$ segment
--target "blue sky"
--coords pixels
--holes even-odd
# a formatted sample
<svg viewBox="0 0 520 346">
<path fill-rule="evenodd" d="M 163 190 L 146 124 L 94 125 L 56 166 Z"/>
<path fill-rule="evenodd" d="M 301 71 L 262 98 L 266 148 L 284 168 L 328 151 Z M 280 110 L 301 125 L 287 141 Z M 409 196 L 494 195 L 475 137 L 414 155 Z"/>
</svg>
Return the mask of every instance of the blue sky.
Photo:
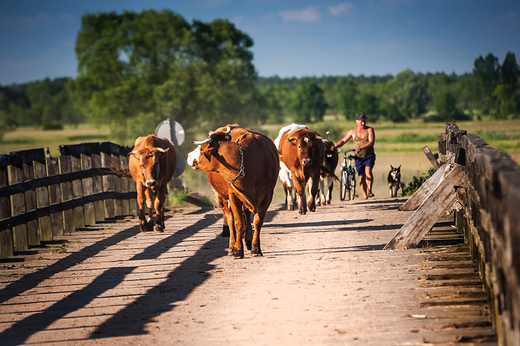
<svg viewBox="0 0 520 346">
<path fill-rule="evenodd" d="M 131 10 L 137 12 L 147 8 L 169 9 L 181 15 L 190 22 L 194 19 L 209 22 L 216 18 L 227 18 L 254 40 L 254 64 L 260 76 L 297 77 L 331 75 L 394 75 L 407 68 L 415 72 L 440 72 L 461 74 L 472 71 L 474 60 L 480 55 L 495 54 L 501 63 L 508 51 L 515 53 L 518 62 L 520 58 L 520 0 L 376 0 L 372 1 L 250 0 L 154 0 L 143 1 L 125 0 L 0 0 L 0 84 L 5 85 L 66 76 L 76 77 L 77 64 L 74 49 L 76 35 L 81 25 L 81 16 L 86 13 Z"/>
</svg>

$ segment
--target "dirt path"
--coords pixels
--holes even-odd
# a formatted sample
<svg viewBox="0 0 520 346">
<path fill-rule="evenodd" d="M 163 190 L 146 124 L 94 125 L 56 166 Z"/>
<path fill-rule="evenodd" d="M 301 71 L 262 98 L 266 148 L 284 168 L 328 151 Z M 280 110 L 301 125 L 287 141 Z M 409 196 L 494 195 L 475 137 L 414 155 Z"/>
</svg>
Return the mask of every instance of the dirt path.
<svg viewBox="0 0 520 346">
<path fill-rule="evenodd" d="M 413 345 L 483 341 L 486 345 L 494 344 L 487 305 L 481 301 L 459 304 L 455 310 L 439 305 L 423 304 L 440 292 L 434 282 L 424 280 L 428 263 L 428 257 L 436 251 L 446 251 L 445 246 L 428 250 L 381 251 L 412 213 L 396 211 L 403 199 L 379 200 L 334 203 L 304 216 L 282 210 L 282 205 L 272 205 L 261 235 L 264 256 L 237 260 L 227 256 L 227 239 L 220 237 L 222 220 L 220 212 L 207 208 L 185 208 L 168 219 L 165 233 L 139 233 L 136 219 L 99 225 L 63 238 L 67 240 L 67 253 L 37 254 L 23 263 L 1 263 L 0 300 L 0 345 L 32 344 L 73 345 L 226 345 L 230 343 L 244 345 Z M 456 289 L 479 293 L 480 285 L 473 283 L 475 270 L 469 265 L 457 265 L 455 269 L 467 282 Z M 463 328 L 460 322 L 472 322 Z"/>
</svg>

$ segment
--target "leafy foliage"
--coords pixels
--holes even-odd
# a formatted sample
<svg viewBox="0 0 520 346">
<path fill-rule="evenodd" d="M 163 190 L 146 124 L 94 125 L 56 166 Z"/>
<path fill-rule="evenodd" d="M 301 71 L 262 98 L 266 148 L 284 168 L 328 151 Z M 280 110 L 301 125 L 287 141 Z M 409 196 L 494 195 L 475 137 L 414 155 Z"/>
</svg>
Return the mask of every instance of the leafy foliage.
<svg viewBox="0 0 520 346">
<path fill-rule="evenodd" d="M 327 105 L 324 100 L 323 90 L 311 80 L 303 82 L 298 88 L 291 107 L 294 113 L 294 120 L 299 123 L 310 123 L 323 120 Z"/>
<path fill-rule="evenodd" d="M 423 183 L 435 173 L 435 169 L 434 168 L 430 168 L 427 173 L 423 173 L 420 177 L 414 176 L 412 177 L 412 181 L 407 185 L 403 183 L 401 183 L 402 195 L 404 196 L 408 196 L 412 195 L 421 187 Z"/>
<path fill-rule="evenodd" d="M 211 127 L 232 121 L 251 123 L 265 120 L 265 113 L 259 109 L 260 97 L 253 83 L 257 77 L 252 62 L 253 57 L 250 49 L 254 43 L 248 35 L 238 30 L 228 20 L 216 19 L 209 23 L 195 21 L 190 25 L 182 16 L 168 10 L 146 10 L 140 13 L 127 12 L 120 14 L 113 12 L 84 15 L 76 43 L 76 53 L 78 57 L 78 76 L 73 90 L 79 95 L 77 101 L 93 121 L 100 124 L 109 123 L 113 134 L 122 139 L 152 132 L 157 124 L 165 118 L 173 118 L 188 129 L 205 121 Z"/>
</svg>

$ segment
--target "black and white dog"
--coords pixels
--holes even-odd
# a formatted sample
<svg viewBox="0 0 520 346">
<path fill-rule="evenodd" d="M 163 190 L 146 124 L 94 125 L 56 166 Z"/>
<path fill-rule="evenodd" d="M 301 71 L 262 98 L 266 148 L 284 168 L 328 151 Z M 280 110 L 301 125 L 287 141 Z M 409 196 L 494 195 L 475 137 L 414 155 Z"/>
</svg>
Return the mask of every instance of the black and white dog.
<svg viewBox="0 0 520 346">
<path fill-rule="evenodd" d="M 390 193 L 390 197 L 397 197 L 397 193 L 400 187 L 401 183 L 401 175 L 400 171 L 401 165 L 400 166 L 396 168 L 391 165 L 391 169 L 388 175 L 388 182 Z"/>
</svg>

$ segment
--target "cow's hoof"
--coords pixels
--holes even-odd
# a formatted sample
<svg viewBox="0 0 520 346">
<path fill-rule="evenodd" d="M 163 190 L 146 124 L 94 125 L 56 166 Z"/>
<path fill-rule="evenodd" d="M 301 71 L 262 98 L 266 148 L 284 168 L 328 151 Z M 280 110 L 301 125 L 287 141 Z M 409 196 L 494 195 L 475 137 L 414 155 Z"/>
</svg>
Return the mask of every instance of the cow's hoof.
<svg viewBox="0 0 520 346">
<path fill-rule="evenodd" d="M 314 205 L 315 206 L 310 206 L 309 209 L 310 212 L 315 212 L 316 210 L 316 206 Z"/>
<path fill-rule="evenodd" d="M 154 229 L 155 232 L 159 233 L 163 233 L 164 231 L 164 229 L 158 225 L 156 225 Z"/>
<path fill-rule="evenodd" d="M 252 241 L 247 241 L 247 240 L 245 241 L 247 250 L 252 250 Z"/>
<path fill-rule="evenodd" d="M 254 257 L 263 256 L 263 254 L 260 248 L 261 247 L 256 246 L 255 247 L 251 249 L 251 256 Z"/>
<path fill-rule="evenodd" d="M 288 211 L 293 211 L 294 209 L 295 208 L 291 205 L 288 205 L 287 208 Z"/>
<path fill-rule="evenodd" d="M 244 257 L 244 253 L 243 249 L 240 250 L 233 248 L 232 254 L 234 258 L 239 259 L 243 259 Z"/>
<path fill-rule="evenodd" d="M 224 225 L 222 231 L 221 236 L 227 238 L 231 237 L 230 236 L 230 233 L 229 226 Z"/>
</svg>

